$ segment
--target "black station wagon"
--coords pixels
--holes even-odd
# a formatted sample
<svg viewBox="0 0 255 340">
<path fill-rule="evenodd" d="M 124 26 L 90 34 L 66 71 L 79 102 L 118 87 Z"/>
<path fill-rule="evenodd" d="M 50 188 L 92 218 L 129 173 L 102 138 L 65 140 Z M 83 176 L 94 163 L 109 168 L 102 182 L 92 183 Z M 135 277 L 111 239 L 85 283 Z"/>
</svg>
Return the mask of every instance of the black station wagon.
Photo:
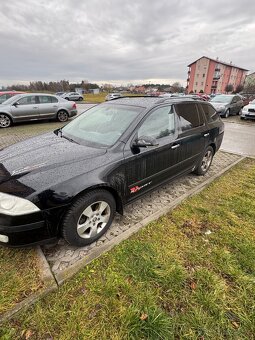
<svg viewBox="0 0 255 340">
<path fill-rule="evenodd" d="M 210 103 L 184 98 L 173 98 L 132 97 L 118 99 L 93 107 L 60 129 L 29 139 L 6 148 L 0 151 L 0 243 L 11 246 L 21 246 L 55 241 L 62 236 L 70 245 L 83 246 L 95 241 L 107 231 L 113 220 L 115 212 L 122 214 L 125 205 L 165 182 L 192 171 L 199 175 L 203 175 L 208 171 L 215 153 L 219 148 L 223 138 L 224 126 L 218 114 Z"/>
</svg>

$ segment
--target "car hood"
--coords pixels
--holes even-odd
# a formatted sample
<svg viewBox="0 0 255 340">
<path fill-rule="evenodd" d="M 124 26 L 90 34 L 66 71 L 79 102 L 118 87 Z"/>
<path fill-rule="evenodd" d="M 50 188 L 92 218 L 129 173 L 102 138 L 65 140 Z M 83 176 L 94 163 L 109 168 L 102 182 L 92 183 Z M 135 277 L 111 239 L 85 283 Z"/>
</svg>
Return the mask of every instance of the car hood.
<svg viewBox="0 0 255 340">
<path fill-rule="evenodd" d="M 230 104 L 228 103 L 214 102 L 209 102 L 214 106 L 215 109 L 219 109 L 217 108 L 224 106 L 222 107 L 226 107 L 226 106 Z"/>
<path fill-rule="evenodd" d="M 249 109 L 255 109 L 255 104 L 249 104 L 243 107 L 243 109 L 247 111 Z"/>
<path fill-rule="evenodd" d="M 34 174 L 39 174 L 42 178 L 53 170 L 58 173 L 60 178 L 63 172 L 63 167 L 68 167 L 71 174 L 75 173 L 72 169 L 75 163 L 85 161 L 92 158 L 95 158 L 106 153 L 106 149 L 98 149 L 73 143 L 51 132 L 15 144 L 0 151 L 0 184 L 14 178 L 19 180 L 23 177 L 31 176 Z M 83 173 L 87 170 L 83 168 Z"/>
</svg>

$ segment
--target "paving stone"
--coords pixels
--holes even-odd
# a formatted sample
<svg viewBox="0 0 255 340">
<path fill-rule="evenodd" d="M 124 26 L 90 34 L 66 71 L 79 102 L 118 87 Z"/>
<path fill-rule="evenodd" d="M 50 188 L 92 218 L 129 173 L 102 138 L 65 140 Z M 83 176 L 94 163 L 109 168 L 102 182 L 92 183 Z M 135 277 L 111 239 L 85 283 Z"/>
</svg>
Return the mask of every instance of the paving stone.
<svg viewBox="0 0 255 340">
<path fill-rule="evenodd" d="M 175 200 L 200 185 L 212 176 L 217 174 L 240 158 L 240 156 L 223 152 L 218 152 L 215 156 L 209 172 L 204 176 L 197 176 L 190 174 L 171 183 L 165 184 L 159 188 L 140 198 L 135 202 L 125 207 L 124 212 L 124 216 L 117 215 L 111 227 L 101 239 L 94 243 L 85 247 L 79 248 L 73 247 L 69 245 L 62 239 L 55 245 L 43 246 L 42 249 L 50 265 L 52 271 L 55 275 L 67 269 L 83 258 L 94 253 L 100 254 L 100 248 L 104 246 L 111 240 L 125 232 L 137 223 L 165 208 Z M 52 123 L 44 124 L 44 131 L 37 131 L 35 127 L 31 131 L 22 127 L 17 129 L 9 128 L 10 133 L 0 136 L 0 149 L 7 146 L 47 130 L 52 130 Z M 38 124 L 38 129 L 40 128 L 41 124 Z"/>
</svg>

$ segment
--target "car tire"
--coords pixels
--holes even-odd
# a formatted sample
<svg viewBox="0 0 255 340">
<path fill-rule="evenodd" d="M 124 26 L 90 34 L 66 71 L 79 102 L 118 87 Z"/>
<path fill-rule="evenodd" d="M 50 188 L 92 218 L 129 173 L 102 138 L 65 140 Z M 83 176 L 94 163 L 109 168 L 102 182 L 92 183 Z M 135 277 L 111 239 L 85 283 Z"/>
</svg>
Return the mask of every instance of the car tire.
<svg viewBox="0 0 255 340">
<path fill-rule="evenodd" d="M 8 115 L 1 113 L 0 114 L 0 128 L 7 128 L 11 126 L 12 125 L 12 121 L 10 117 Z"/>
<path fill-rule="evenodd" d="M 60 122 L 64 122 L 68 121 L 69 116 L 67 112 L 64 110 L 60 110 L 57 114 L 57 120 Z"/>
<path fill-rule="evenodd" d="M 212 147 L 210 145 L 205 151 L 202 158 L 200 159 L 199 163 L 194 171 L 194 173 L 201 176 L 201 175 L 205 175 L 209 169 L 211 165 L 213 159 L 214 153 L 214 151 Z"/>
<path fill-rule="evenodd" d="M 66 242 L 73 246 L 77 246 L 80 247 L 85 246 L 94 242 L 98 239 L 108 230 L 112 223 L 116 209 L 116 203 L 114 197 L 106 190 L 99 189 L 86 193 L 75 200 L 67 212 L 63 219 L 61 231 L 62 235 Z"/>
<path fill-rule="evenodd" d="M 223 116 L 224 118 L 228 118 L 230 114 L 230 109 L 226 110 L 226 111 Z"/>
<path fill-rule="evenodd" d="M 81 97 L 80 96 L 78 100 L 80 101 L 83 101 L 83 98 Z"/>
</svg>

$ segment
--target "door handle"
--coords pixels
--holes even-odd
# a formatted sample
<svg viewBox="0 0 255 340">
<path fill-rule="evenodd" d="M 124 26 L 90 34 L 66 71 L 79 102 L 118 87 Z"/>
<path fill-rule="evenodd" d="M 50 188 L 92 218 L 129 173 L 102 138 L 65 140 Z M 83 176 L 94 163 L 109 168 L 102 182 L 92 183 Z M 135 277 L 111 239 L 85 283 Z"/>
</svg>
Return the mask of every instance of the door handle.
<svg viewBox="0 0 255 340">
<path fill-rule="evenodd" d="M 204 134 L 204 137 L 208 137 L 209 135 L 209 133 Z"/>
<path fill-rule="evenodd" d="M 171 149 L 175 149 L 181 146 L 179 145 L 181 144 L 174 144 L 176 145 L 172 145 L 171 148 Z"/>
<path fill-rule="evenodd" d="M 55 105 L 52 107 L 56 108 L 59 106 Z"/>
<path fill-rule="evenodd" d="M 32 108 L 37 109 L 39 107 L 34 107 Z"/>
</svg>

